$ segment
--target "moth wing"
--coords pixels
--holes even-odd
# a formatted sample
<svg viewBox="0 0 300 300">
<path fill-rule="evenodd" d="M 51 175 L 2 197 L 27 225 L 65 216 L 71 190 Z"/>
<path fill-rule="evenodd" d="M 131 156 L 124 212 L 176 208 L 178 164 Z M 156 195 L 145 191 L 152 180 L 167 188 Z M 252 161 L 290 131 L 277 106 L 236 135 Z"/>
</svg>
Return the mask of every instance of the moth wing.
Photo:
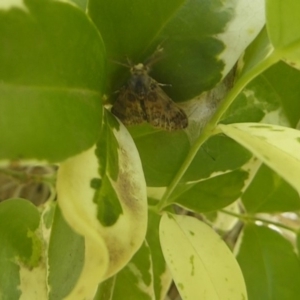
<svg viewBox="0 0 300 300">
<path fill-rule="evenodd" d="M 145 110 L 147 117 L 147 121 L 155 127 L 160 128 L 171 131 L 176 130 L 185 129 L 188 125 L 188 119 L 184 111 L 174 103 L 162 89 L 154 79 L 151 85 L 151 89 L 148 94 L 144 102 Z"/>
<path fill-rule="evenodd" d="M 144 111 L 141 106 L 141 103 L 137 95 L 131 90 L 126 87 L 123 87 L 120 91 L 120 92 L 111 110 L 114 115 L 117 116 L 124 125 L 130 125 L 139 124 L 144 122 L 147 120 L 146 115 Z"/>
</svg>

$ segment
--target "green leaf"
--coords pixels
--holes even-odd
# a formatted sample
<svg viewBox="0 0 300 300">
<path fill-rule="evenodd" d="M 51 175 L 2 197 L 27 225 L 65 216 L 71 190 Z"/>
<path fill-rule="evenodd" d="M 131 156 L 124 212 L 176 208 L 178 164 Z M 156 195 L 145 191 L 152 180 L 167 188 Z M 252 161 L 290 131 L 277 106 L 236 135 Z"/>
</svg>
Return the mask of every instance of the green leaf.
<svg viewBox="0 0 300 300">
<path fill-rule="evenodd" d="M 106 175 L 101 182 L 101 187 L 96 189 L 93 201 L 98 205 L 98 211 L 97 216 L 99 220 L 103 226 L 112 226 L 116 222 L 123 211 L 121 206 L 117 195 L 108 177 Z"/>
<path fill-rule="evenodd" d="M 49 300 L 62 299 L 70 293 L 76 282 L 82 270 L 84 261 L 84 239 L 72 230 L 65 221 L 58 206 L 56 206 L 55 211 L 52 228 L 51 229 L 51 234 L 48 251 L 48 264 L 49 266 L 48 283 L 50 287 Z"/>
<path fill-rule="evenodd" d="M 118 152 L 119 144 L 112 130 L 112 127 L 118 127 L 118 123 L 111 115 L 108 111 L 105 111 L 105 121 L 102 127 L 101 136 L 97 144 L 96 152 L 99 162 L 99 175 L 102 179 L 98 178 L 93 179 L 93 182 L 97 181 L 99 183 L 95 186 L 91 185 L 95 190 L 94 201 L 98 206 L 98 218 L 103 226 L 112 226 L 123 212 L 113 185 L 112 186 L 111 180 L 116 181 L 119 174 L 119 156 Z"/>
<path fill-rule="evenodd" d="M 267 120 L 270 122 L 278 122 L 283 115 L 282 106 L 285 99 L 283 94 L 286 89 L 281 89 L 281 84 L 277 81 L 270 82 L 269 75 L 272 74 L 280 81 L 282 80 L 282 76 L 280 68 L 276 67 L 279 64 L 276 64 L 251 81 L 242 91 L 237 97 L 223 116 L 221 123 L 225 124 L 247 122 L 259 122 L 263 120 Z M 290 93 L 291 97 L 291 101 L 296 100 L 295 94 Z M 287 90 L 287 96 L 289 93 Z"/>
<path fill-rule="evenodd" d="M 237 73 L 238 80 L 235 81 L 235 84 L 224 100 L 220 105 L 219 109 L 214 117 L 212 121 L 214 126 L 223 118 L 222 123 L 226 123 L 252 121 L 259 121 L 263 118 L 265 114 L 269 112 L 270 108 L 264 107 L 264 103 L 259 103 L 253 95 L 253 91 L 245 89 L 249 83 L 271 66 L 277 62 L 280 58 L 278 55 L 275 55 L 266 30 L 264 28 L 256 38 L 246 50 L 241 65 L 242 66 Z M 256 88 L 255 84 L 252 85 Z M 237 98 L 236 102 L 233 101 Z"/>
<path fill-rule="evenodd" d="M 250 151 L 281 176 L 286 181 L 299 192 L 300 190 L 300 184 L 298 179 L 298 175 L 300 171 L 300 132 L 293 129 L 280 126 L 264 124 L 246 123 L 241 124 L 223 125 L 219 125 L 219 128 L 227 135 L 234 139 Z"/>
<path fill-rule="evenodd" d="M 87 7 L 88 0 L 69 0 L 79 6 L 81 8 L 85 11 L 86 11 Z"/>
<path fill-rule="evenodd" d="M 133 136 L 141 158 L 146 179 L 147 186 L 167 186 L 171 181 L 187 155 L 188 151 L 191 146 L 187 136 L 184 132 L 176 132 L 172 133 L 160 131 L 149 134 L 144 134 L 140 135 L 136 132 Z M 243 165 L 251 158 L 251 154 L 237 143 L 231 139 L 223 135 L 215 135 L 210 138 L 199 150 L 184 176 L 182 182 L 192 181 L 207 178 L 215 172 L 222 172 L 237 169 Z"/>
<path fill-rule="evenodd" d="M 215 232 L 208 226 L 195 218 L 188 216 L 178 216 L 163 214 L 160 226 L 160 239 L 163 252 L 176 284 L 181 296 L 183 300 L 204 299 L 229 299 L 233 300 L 238 299 L 247 299 L 247 294 L 241 271 L 233 255 L 227 246 Z"/>
<path fill-rule="evenodd" d="M 299 257 L 300 249 L 300 231 L 297 232 L 296 240 L 296 244 L 298 253 L 298 257 Z"/>
<path fill-rule="evenodd" d="M 12 199 L 2 202 L 0 205 L 0 245 L 0 293 L 1 299 L 18 299 L 23 292 L 26 296 L 26 293 L 34 288 L 30 284 L 30 276 L 27 277 L 27 285 L 25 282 L 26 278 L 22 278 L 22 272 L 26 270 L 31 270 L 31 273 L 34 273 L 34 268 L 37 267 L 41 258 L 42 251 L 41 242 L 35 232 L 39 228 L 40 215 L 36 207 L 28 201 L 21 199 Z M 41 284 L 39 287 L 35 287 L 36 293 L 38 296 L 41 290 L 45 289 L 45 286 Z"/>
<path fill-rule="evenodd" d="M 258 75 L 271 66 L 282 59 L 287 60 L 293 66 L 299 67 L 300 48 L 298 26 L 300 17 L 299 10 L 299 4 L 297 0 L 290 0 L 285 2 L 268 0 L 266 3 L 267 29 L 262 30 L 258 36 L 248 48 L 243 58 L 243 64 L 242 69 L 239 75 L 241 80 L 236 82 L 236 85 L 241 89 L 248 83 Z"/>
<path fill-rule="evenodd" d="M 178 196 L 176 196 L 176 190 L 174 193 L 175 197 L 172 201 L 172 203 L 176 203 L 190 210 L 197 212 L 207 212 L 217 210 L 223 208 L 227 206 L 239 198 L 242 189 L 244 185 L 244 181 L 248 178 L 248 173 L 244 171 L 237 170 L 222 175 L 216 176 L 206 180 L 195 183 L 186 184 L 181 188 L 186 191 L 184 191 Z"/>
<path fill-rule="evenodd" d="M 270 42 L 269 37 L 265 28 L 264 27 L 256 38 L 250 45 L 246 50 L 243 59 L 244 64 L 242 69 L 239 75 L 240 78 L 251 76 L 252 77 L 249 81 L 254 78 L 256 74 L 251 74 L 256 68 L 260 69 L 257 71 L 263 71 L 263 68 L 261 66 L 273 53 L 273 48 Z M 266 67 L 267 69 L 272 63 Z"/>
<path fill-rule="evenodd" d="M 226 62 L 231 65 L 225 70 L 227 74 L 241 53 L 262 27 L 263 19 L 263 9 L 259 10 L 256 6 L 262 7 L 261 1 L 240 1 L 239 7 L 235 2 L 228 5 L 219 0 L 212 3 L 208 0 L 200 0 L 194 1 L 180 0 L 172 1 L 162 0 L 149 1 L 145 3 L 133 2 L 129 0 L 117 4 L 111 1 L 101 1 L 91 0 L 89 4 L 89 14 L 102 34 L 110 59 L 124 62 L 126 55 L 135 63 L 143 62 L 147 57 L 151 55 L 159 44 L 163 45 L 165 56 L 153 68 L 152 76 L 160 82 L 172 84 L 172 88 L 167 91 L 175 101 L 187 100 L 216 85 L 221 80 Z M 128 70 L 112 63 L 109 65 L 108 94 L 117 89 L 123 84 Z M 242 24 L 245 34 L 239 34 L 239 41 L 235 40 L 235 47 L 231 47 L 232 41 L 232 31 L 241 29 L 240 24 Z M 245 24 L 245 13 L 249 15 Z M 249 35 L 248 25 L 251 31 Z M 222 53 L 222 60 L 219 59 Z M 255 16 L 253 20 L 250 16 Z M 229 47 L 225 47 L 227 43 Z"/>
<path fill-rule="evenodd" d="M 26 0 L 20 7 L 3 10 L 0 3 L 0 44 L 5 46 L 0 48 L 0 91 L 1 95 L 0 106 L 0 141 L 2 145 L 0 152 L 0 158 L 7 158 L 12 159 L 29 158 L 45 159 L 51 161 L 60 161 L 92 146 L 98 138 L 102 113 L 101 94 L 104 83 L 104 47 L 100 36 L 93 24 L 81 10 L 70 4 L 57 1 L 47 1 Z"/>
<path fill-rule="evenodd" d="M 269 86 L 269 95 L 272 95 L 272 97 L 277 98 L 284 113 L 288 120 L 289 120 L 290 126 L 295 128 L 300 118 L 300 104 L 299 100 L 300 96 L 300 92 L 299 88 L 300 82 L 300 72 L 282 62 L 281 61 L 264 72 L 262 75 L 267 86 Z"/>
<path fill-rule="evenodd" d="M 201 179 L 207 178 L 211 176 L 217 172 L 228 172 L 228 170 L 235 170 L 239 168 L 245 164 L 251 158 L 252 154 L 237 143 L 233 140 L 222 134 L 212 136 L 202 145 L 188 169 L 182 180 L 184 182 L 191 181 L 195 181 Z"/>
<path fill-rule="evenodd" d="M 261 226 L 257 226 L 253 224 L 247 224 L 244 229 L 238 254 L 237 259 L 240 265 L 244 275 L 250 300 L 262 299 L 271 300 L 277 299 L 284 300 L 295 300 L 299 298 L 300 288 L 299 284 L 300 278 L 300 263 L 298 258 L 293 249 L 292 245 L 277 232 L 268 228 Z"/>
<path fill-rule="evenodd" d="M 300 60 L 300 35 L 299 31 L 300 23 L 300 5 L 299 1 L 295 0 L 288 0 L 284 1 L 276 0 L 266 0 L 266 7 L 267 27 L 269 36 L 272 43 L 276 50 L 282 55 L 286 58 L 294 60 L 299 64 Z"/>
<path fill-rule="evenodd" d="M 299 194 L 285 181 L 277 174 L 265 165 L 262 165 L 256 174 L 254 178 L 242 196 L 242 200 L 247 212 L 251 213 L 266 212 L 270 213 L 279 212 L 295 211 L 300 209 L 300 201 Z"/>
<path fill-rule="evenodd" d="M 270 123 L 295 127 L 300 119 L 300 105 L 298 100 L 300 96 L 300 92 L 298 88 L 300 83 L 300 72 L 282 62 L 279 62 L 272 66 L 257 77 L 248 84 L 239 95 L 230 107 L 223 117 L 222 123 L 228 124 L 232 123 L 249 122 L 257 122 Z"/>
<path fill-rule="evenodd" d="M 186 135 L 184 132 L 172 132 L 158 131 L 151 134 L 145 134 L 138 136 L 133 136 L 137 148 L 143 165 L 147 186 L 165 186 L 169 184 L 188 152 L 190 144 Z"/>
</svg>

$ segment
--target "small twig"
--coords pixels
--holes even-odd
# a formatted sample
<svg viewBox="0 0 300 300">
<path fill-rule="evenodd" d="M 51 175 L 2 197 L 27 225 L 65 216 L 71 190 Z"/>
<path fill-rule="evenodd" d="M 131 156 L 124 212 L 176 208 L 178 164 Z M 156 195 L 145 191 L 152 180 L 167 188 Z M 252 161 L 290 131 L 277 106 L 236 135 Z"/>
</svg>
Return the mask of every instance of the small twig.
<svg viewBox="0 0 300 300">
<path fill-rule="evenodd" d="M 236 217 L 241 220 L 243 220 L 246 222 L 254 222 L 258 221 L 268 225 L 273 225 L 277 227 L 291 231 L 296 234 L 298 233 L 298 230 L 292 228 L 281 223 L 272 221 L 257 217 L 249 215 L 243 214 L 239 214 L 235 213 L 222 209 L 220 211 L 226 214 Z"/>
</svg>

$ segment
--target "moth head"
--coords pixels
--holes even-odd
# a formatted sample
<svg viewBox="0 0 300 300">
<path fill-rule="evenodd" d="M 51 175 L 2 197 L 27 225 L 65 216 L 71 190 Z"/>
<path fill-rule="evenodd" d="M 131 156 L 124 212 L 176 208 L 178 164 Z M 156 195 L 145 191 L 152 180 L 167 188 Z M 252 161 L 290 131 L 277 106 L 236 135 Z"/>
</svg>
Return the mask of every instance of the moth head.
<svg viewBox="0 0 300 300">
<path fill-rule="evenodd" d="M 134 65 L 130 68 L 130 71 L 133 76 L 134 75 L 140 75 L 147 74 L 150 70 L 150 68 L 148 66 L 141 63 L 138 64 Z"/>
</svg>

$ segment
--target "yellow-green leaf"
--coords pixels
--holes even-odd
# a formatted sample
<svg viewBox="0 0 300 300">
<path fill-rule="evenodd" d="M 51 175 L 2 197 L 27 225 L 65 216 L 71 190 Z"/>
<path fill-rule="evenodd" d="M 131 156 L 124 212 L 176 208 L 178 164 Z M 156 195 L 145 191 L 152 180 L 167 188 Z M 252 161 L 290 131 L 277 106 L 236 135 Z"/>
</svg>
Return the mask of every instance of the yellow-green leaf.
<svg viewBox="0 0 300 300">
<path fill-rule="evenodd" d="M 74 230 L 85 237 L 85 258 L 84 269 L 78 282 L 71 295 L 82 298 L 92 295 L 100 282 L 116 273 L 126 265 L 141 245 L 145 238 L 147 226 L 147 206 L 146 185 L 138 153 L 128 132 L 122 124 L 118 130 L 114 129 L 112 131 L 115 136 L 118 146 L 116 151 L 119 168 L 119 174 L 106 174 L 106 178 L 113 188 L 113 192 L 120 204 L 122 211 L 112 224 L 101 223 L 98 217 L 99 213 L 99 203 L 94 202 L 95 189 L 101 189 L 101 180 L 99 172 L 99 161 L 94 148 L 67 160 L 60 167 L 57 182 L 58 200 L 64 217 Z M 110 197 L 111 190 L 107 190 L 105 196 Z M 78 294 L 84 288 L 85 293 Z"/>
<path fill-rule="evenodd" d="M 300 183 L 299 179 L 300 169 L 300 131 L 294 129 L 276 125 L 249 123 L 239 123 L 241 124 L 219 125 L 219 127 L 224 133 L 238 142 L 250 151 L 289 183 L 300 193 Z"/>
<path fill-rule="evenodd" d="M 246 289 L 242 274 L 233 254 L 219 236 L 207 225 L 194 217 L 164 214 L 162 217 L 160 225 L 160 240 L 164 256 L 170 269 L 177 287 L 183 300 L 205 299 L 210 300 L 219 300 L 224 299 L 236 300 L 247 299 Z"/>
</svg>

